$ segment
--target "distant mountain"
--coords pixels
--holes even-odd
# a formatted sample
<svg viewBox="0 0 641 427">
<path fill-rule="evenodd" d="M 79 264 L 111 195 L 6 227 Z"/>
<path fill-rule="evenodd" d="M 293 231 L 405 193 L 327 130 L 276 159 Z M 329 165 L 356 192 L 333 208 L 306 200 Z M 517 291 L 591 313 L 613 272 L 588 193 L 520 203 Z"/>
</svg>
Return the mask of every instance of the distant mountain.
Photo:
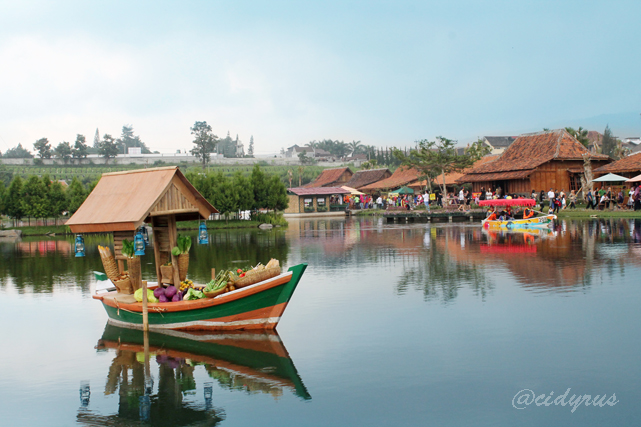
<svg viewBox="0 0 641 427">
<path fill-rule="evenodd" d="M 622 139 L 628 137 L 641 136 L 641 115 L 637 112 L 626 112 L 628 113 L 606 114 L 580 119 L 576 119 L 559 122 L 549 128 L 572 127 L 576 128 L 581 126 L 585 129 L 597 131 L 601 134 L 608 124 L 613 135 Z"/>
</svg>

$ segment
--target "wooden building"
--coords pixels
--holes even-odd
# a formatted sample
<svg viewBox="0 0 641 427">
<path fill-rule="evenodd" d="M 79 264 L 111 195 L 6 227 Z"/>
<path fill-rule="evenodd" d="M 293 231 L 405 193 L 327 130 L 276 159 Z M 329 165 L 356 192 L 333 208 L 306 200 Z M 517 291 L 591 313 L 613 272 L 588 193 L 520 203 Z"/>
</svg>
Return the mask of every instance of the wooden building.
<svg viewBox="0 0 641 427">
<path fill-rule="evenodd" d="M 481 187 L 495 189 L 499 186 L 504 194 L 529 195 L 533 189 L 538 193 L 542 190 L 547 191 L 551 188 L 558 190 L 578 190 L 582 187 L 580 178 L 584 171 L 584 155 L 590 156 L 593 170 L 611 162 L 610 158 L 605 155 L 591 153 L 564 129 L 559 130 L 521 135 L 494 161 L 475 167 L 456 181 L 460 183 L 473 183 L 473 191 L 480 191 Z"/>
<path fill-rule="evenodd" d="M 303 187 L 307 188 L 318 187 L 339 187 L 345 184 L 350 180 L 354 174 L 348 167 L 342 167 L 340 168 L 335 168 L 327 169 L 323 170 L 321 174 L 312 182 L 303 186 Z"/>
<path fill-rule="evenodd" d="M 319 212 L 329 212 L 333 210 L 339 210 L 345 213 L 346 205 L 340 203 L 344 194 L 349 194 L 350 191 L 340 187 L 299 187 L 287 189 L 289 201 L 288 208 L 283 212 L 286 214 L 312 213 Z M 342 209 L 333 209 L 338 205 Z"/>
<path fill-rule="evenodd" d="M 153 227 L 153 245 L 158 283 L 161 282 L 160 266 L 171 259 L 173 265 L 177 265 L 176 257 L 171 254 L 171 250 L 176 244 L 177 233 L 176 228 L 176 221 L 208 219 L 211 214 L 218 212 L 192 185 L 180 171 L 176 166 L 128 171 L 103 174 L 97 185 L 81 206 L 66 223 L 73 233 L 114 233 L 114 256 L 118 262 L 120 272 L 124 271 L 124 262 L 126 258 L 121 252 L 123 239 L 133 240 L 136 232 L 145 222 Z M 177 267 L 174 271 L 174 283 L 180 283 Z"/>
<path fill-rule="evenodd" d="M 474 168 L 498 159 L 499 155 L 487 155 L 475 162 L 474 165 L 460 172 L 453 172 L 434 178 L 431 183 L 432 185 L 432 190 L 440 190 L 444 180 L 445 182 L 445 186 L 448 191 L 454 191 L 455 187 L 463 185 L 463 184 L 457 181 Z M 429 184 L 427 180 L 420 181 L 417 181 L 407 186 L 416 191 L 422 191 L 427 188 L 429 190 Z"/>
<path fill-rule="evenodd" d="M 641 152 L 639 151 L 627 156 L 621 159 L 595 169 L 594 172 L 595 177 L 601 176 L 610 173 L 612 173 L 631 178 L 641 174 Z"/>
</svg>

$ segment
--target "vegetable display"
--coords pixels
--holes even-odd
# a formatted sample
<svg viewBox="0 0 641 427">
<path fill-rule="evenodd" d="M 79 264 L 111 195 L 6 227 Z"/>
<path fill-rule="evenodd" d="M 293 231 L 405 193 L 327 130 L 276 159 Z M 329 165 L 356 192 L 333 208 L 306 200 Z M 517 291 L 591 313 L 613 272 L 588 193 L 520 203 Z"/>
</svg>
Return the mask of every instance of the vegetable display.
<svg viewBox="0 0 641 427">
<path fill-rule="evenodd" d="M 177 237 L 177 245 L 171 251 L 172 255 L 177 256 L 188 253 L 191 247 L 191 239 L 189 236 L 179 235 Z"/>
<path fill-rule="evenodd" d="M 151 289 L 147 289 L 147 298 L 149 303 L 157 303 L 158 301 L 157 297 L 155 296 L 153 291 Z M 142 296 L 143 296 L 141 287 L 134 292 L 134 297 L 138 302 L 142 302 Z"/>
</svg>

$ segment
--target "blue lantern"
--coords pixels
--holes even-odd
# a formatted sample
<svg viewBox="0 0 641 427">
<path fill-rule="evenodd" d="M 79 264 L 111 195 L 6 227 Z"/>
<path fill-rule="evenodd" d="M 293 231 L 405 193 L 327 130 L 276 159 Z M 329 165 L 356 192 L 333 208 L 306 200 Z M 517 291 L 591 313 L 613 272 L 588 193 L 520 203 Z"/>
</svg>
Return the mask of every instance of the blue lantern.
<svg viewBox="0 0 641 427">
<path fill-rule="evenodd" d="M 141 256 L 145 255 L 145 244 L 144 239 L 142 234 L 139 230 L 134 238 L 134 245 L 135 253 L 133 253 L 137 256 Z"/>
<path fill-rule="evenodd" d="M 84 257 L 85 255 L 85 248 L 84 239 L 81 234 L 76 235 L 75 244 L 75 257 Z"/>
<path fill-rule="evenodd" d="M 206 224 L 205 222 L 201 222 L 199 228 L 199 239 L 198 237 L 199 244 L 208 244 L 208 236 Z"/>
<path fill-rule="evenodd" d="M 149 241 L 148 231 L 146 226 L 144 224 L 142 227 L 141 225 L 141 230 L 145 245 L 148 246 L 150 242 Z"/>
</svg>

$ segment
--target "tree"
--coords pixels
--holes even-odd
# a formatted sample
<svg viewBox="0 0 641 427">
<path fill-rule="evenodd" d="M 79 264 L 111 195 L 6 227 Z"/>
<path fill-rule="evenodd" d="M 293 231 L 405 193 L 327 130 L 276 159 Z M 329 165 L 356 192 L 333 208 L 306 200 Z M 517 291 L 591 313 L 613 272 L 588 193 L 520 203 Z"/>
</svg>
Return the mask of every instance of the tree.
<svg viewBox="0 0 641 427">
<path fill-rule="evenodd" d="M 23 146 L 19 143 L 17 146 L 6 151 L 3 157 L 6 158 L 33 158 L 33 156 L 29 151 L 22 147 Z"/>
<path fill-rule="evenodd" d="M 2 183 L 5 187 L 9 186 L 13 178 L 13 172 L 10 170 L 4 165 L 0 165 L 0 183 Z"/>
<path fill-rule="evenodd" d="M 352 142 L 347 144 L 348 146 L 351 151 L 352 156 L 362 151 L 365 147 L 361 145 L 361 141 L 360 140 L 358 141 L 353 140 Z"/>
<path fill-rule="evenodd" d="M 14 226 L 15 224 L 15 220 L 23 217 L 25 213 L 21 202 L 23 189 L 23 180 L 18 174 L 12 181 L 4 200 L 4 211 L 7 216 L 14 219 Z"/>
<path fill-rule="evenodd" d="M 253 157 L 254 155 L 254 143 L 253 134 L 250 138 L 250 140 L 248 150 L 248 156 Z"/>
<path fill-rule="evenodd" d="M 94 137 L 93 144 L 93 148 L 98 149 L 100 148 L 100 142 L 101 142 L 99 133 L 99 129 L 97 127 Z"/>
<path fill-rule="evenodd" d="M 135 135 L 134 134 L 132 125 L 123 125 L 121 137 L 117 141 L 118 145 L 122 147 L 124 155 L 127 151 L 127 148 L 136 147 L 140 147 L 143 154 L 150 154 L 151 152 L 144 142 L 141 141 L 139 136 Z"/>
<path fill-rule="evenodd" d="M 119 151 L 116 142 L 112 136 L 108 134 L 105 134 L 102 141 L 100 142 L 99 149 L 99 154 L 105 158 L 107 164 L 109 158 L 116 157 Z"/>
<path fill-rule="evenodd" d="M 254 196 L 253 189 L 251 181 L 248 177 L 243 176 L 240 172 L 236 172 L 233 177 L 232 185 L 234 192 L 237 196 L 237 205 L 236 210 L 241 211 L 252 210 L 254 206 Z"/>
<path fill-rule="evenodd" d="M 52 153 L 51 146 L 47 138 L 41 138 L 34 143 L 34 149 L 38 154 L 41 159 L 51 159 Z"/>
<path fill-rule="evenodd" d="M 59 143 L 57 147 L 54 149 L 54 155 L 58 158 L 63 160 L 65 164 L 67 164 L 72 155 L 72 149 L 69 143 L 64 141 L 60 143 Z"/>
<path fill-rule="evenodd" d="M 4 182 L 0 181 L 0 214 L 5 214 L 4 203 L 6 197 L 7 191 Z"/>
<path fill-rule="evenodd" d="M 270 175 L 267 185 L 267 201 L 265 207 L 269 209 L 278 210 L 285 210 L 288 206 L 288 199 L 286 186 L 284 184 L 277 175 Z"/>
<path fill-rule="evenodd" d="M 576 130 L 571 127 L 565 127 L 566 131 L 580 142 L 584 147 L 588 148 L 590 142 L 588 138 L 588 130 L 581 127 L 577 128 Z"/>
<path fill-rule="evenodd" d="M 195 136 L 194 142 L 195 146 L 190 152 L 199 159 L 201 160 L 203 172 L 210 159 L 210 153 L 214 152 L 218 137 L 214 135 L 211 126 L 205 121 L 200 122 L 196 121 L 194 125 L 191 129 L 191 134 Z"/>
<path fill-rule="evenodd" d="M 628 148 L 624 147 L 622 141 L 617 139 L 615 148 L 614 148 L 612 157 L 617 160 L 627 156 L 630 154 L 631 150 Z"/>
<path fill-rule="evenodd" d="M 30 218 L 45 218 L 49 212 L 47 196 L 47 189 L 43 181 L 36 176 L 32 175 L 28 179 L 24 186 L 22 198 L 21 202 L 25 215 Z"/>
<path fill-rule="evenodd" d="M 602 153 L 611 157 L 614 157 L 615 153 L 616 145 L 616 138 L 612 136 L 611 130 L 607 124 L 603 134 L 602 143 Z"/>
<path fill-rule="evenodd" d="M 87 147 L 85 136 L 78 133 L 76 139 L 74 146 L 72 150 L 72 157 L 77 159 L 86 158 L 87 154 L 88 145 Z"/>
<path fill-rule="evenodd" d="M 311 157 L 306 155 L 306 152 L 303 151 L 298 154 L 299 162 L 300 160 L 301 164 L 311 164 L 315 163 L 315 160 Z"/>
<path fill-rule="evenodd" d="M 68 201 L 68 209 L 70 213 L 75 213 L 79 208 L 82 204 L 86 198 L 88 194 L 85 190 L 82 184 L 77 177 L 74 177 L 71 183 L 67 189 L 66 194 Z"/>
<path fill-rule="evenodd" d="M 53 217 L 58 218 L 62 213 L 68 209 L 69 203 L 62 185 L 59 181 L 55 181 L 51 183 L 48 195 L 50 213 Z"/>
<path fill-rule="evenodd" d="M 267 207 L 268 193 L 267 179 L 264 173 L 261 169 L 259 165 L 255 164 L 253 169 L 251 175 L 250 179 L 253 191 L 254 197 L 254 204 L 253 209 L 256 210 Z"/>
<path fill-rule="evenodd" d="M 444 203 L 447 203 L 447 194 L 445 182 L 445 174 L 453 172 L 459 172 L 466 168 L 471 166 L 479 159 L 490 152 L 490 148 L 484 144 L 480 139 L 467 148 L 463 154 L 458 154 L 453 140 L 438 136 L 435 141 L 421 140 L 417 142 L 417 148 L 412 150 L 407 154 L 401 150 L 393 148 L 393 156 L 400 160 L 402 165 L 415 168 L 422 176 L 429 178 L 438 176 L 442 177 L 441 188 L 444 198 Z"/>
</svg>

